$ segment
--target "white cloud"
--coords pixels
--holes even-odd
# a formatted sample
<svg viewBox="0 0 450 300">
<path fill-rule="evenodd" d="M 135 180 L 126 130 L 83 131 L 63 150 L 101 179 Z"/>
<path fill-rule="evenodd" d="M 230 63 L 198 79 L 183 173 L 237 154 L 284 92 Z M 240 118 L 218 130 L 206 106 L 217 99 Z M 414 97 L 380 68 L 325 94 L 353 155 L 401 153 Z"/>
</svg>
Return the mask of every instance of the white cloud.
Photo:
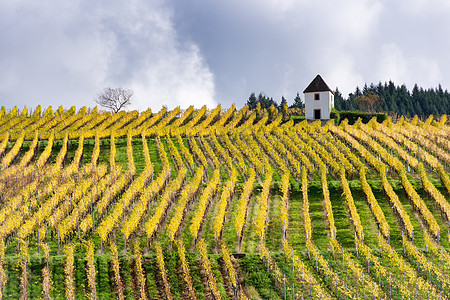
<svg viewBox="0 0 450 300">
<path fill-rule="evenodd" d="M 73 1 L 58 1 L 50 0 L 37 2 L 24 0 L 19 2 L 0 3 L 0 27 L 9 29 L 0 31 L 0 66 L 2 70 L 0 74 L 0 104 L 9 106 L 18 105 L 61 105 L 94 106 L 93 97 L 106 86 L 118 86 L 135 89 L 134 104 L 129 108 L 144 110 L 149 106 L 158 110 L 163 104 L 172 107 L 179 105 L 187 106 L 191 104 L 198 106 L 205 104 L 214 107 L 214 77 L 203 59 L 200 49 L 194 44 L 188 41 L 182 43 L 173 26 L 172 9 L 162 0 L 155 1 L 135 0 L 126 2 L 118 1 L 109 1 L 107 5 L 85 0 Z M 181 99 L 188 99 L 188 103 Z"/>
<path fill-rule="evenodd" d="M 450 2 L 443 0 L 397 0 L 393 1 L 381 0 L 247 0 L 185 0 L 181 1 L 163 0 L 131 0 L 127 2 L 113 0 L 104 5 L 94 1 L 81 0 L 67 1 L 45 0 L 35 3 L 30 0 L 0 1 L 0 27 L 9 29 L 0 31 L 0 104 L 14 105 L 37 104 L 94 105 L 93 97 L 106 86 L 119 86 L 135 90 L 133 109 L 160 108 L 164 103 L 170 107 L 208 104 L 211 108 L 219 100 L 224 108 L 234 102 L 239 106 L 246 101 L 251 92 L 262 92 L 278 101 L 283 94 L 290 102 L 319 72 L 332 88 L 338 87 L 344 95 L 354 91 L 356 86 L 392 80 L 397 84 L 406 83 L 409 88 L 414 82 L 425 88 L 442 83 L 445 88 L 450 77 L 450 40 L 445 38 L 450 32 L 449 19 L 441 16 L 449 13 Z"/>
<path fill-rule="evenodd" d="M 311 8 L 316 10 L 307 24 L 312 22 L 318 16 L 322 16 L 311 30 L 312 42 L 310 37 L 307 51 L 311 59 L 308 63 L 307 70 L 314 75 L 320 73 L 332 89 L 338 88 L 345 97 L 355 90 L 356 86 L 363 86 L 367 79 L 367 75 L 372 71 L 366 69 L 371 67 L 371 52 L 370 45 L 377 30 L 384 7 L 379 1 L 361 1 L 353 0 L 333 2 L 323 0 L 317 4 L 311 4 Z"/>
<path fill-rule="evenodd" d="M 400 47 L 395 43 L 389 43 L 381 46 L 380 52 L 379 65 L 378 73 L 380 78 L 385 78 L 393 81 L 399 84 L 405 80 L 405 76 L 409 76 L 407 68 L 407 62 Z"/>
<path fill-rule="evenodd" d="M 450 9 L 450 2 L 446 0 L 344 0 L 340 1 L 322 0 L 251 0 L 245 1 L 231 0 L 227 1 L 185 0 L 176 11 L 185 34 L 194 38 L 202 48 L 215 75 L 220 99 L 245 101 L 250 93 L 262 91 L 278 100 L 283 93 L 290 100 L 311 81 L 317 73 L 321 74 L 332 88 L 338 87 L 344 95 L 354 91 L 356 86 L 393 80 L 395 84 L 405 83 L 409 86 L 415 83 L 425 88 L 432 87 L 440 83 L 444 85 L 450 76 L 450 62 L 448 55 L 450 48 L 450 40 L 445 37 L 450 33 L 449 19 L 445 17 Z M 194 15 L 195 21 L 185 21 Z"/>
<path fill-rule="evenodd" d="M 360 86 L 364 84 L 364 79 L 361 73 L 357 70 L 355 64 L 355 60 L 351 56 L 347 55 L 343 55 L 339 57 L 335 57 L 335 60 L 328 65 L 328 68 L 324 68 L 324 72 L 323 76 L 326 81 L 333 91 L 337 86 L 345 98 L 349 93 L 353 92 L 356 86 Z"/>
<path fill-rule="evenodd" d="M 237 15 L 252 18 L 256 17 L 255 24 L 277 24 L 283 26 L 282 31 L 286 31 L 295 28 L 297 29 L 302 27 L 313 33 L 328 33 L 327 38 L 338 41 L 345 40 L 355 40 L 366 37 L 376 26 L 384 6 L 380 0 L 345 0 L 341 1 L 323 0 L 264 0 L 266 1 L 255 0 L 245 1 L 233 0 L 216 3 L 219 10 L 223 7 L 233 7 Z M 228 13 L 231 11 L 227 9 L 224 12 Z"/>
<path fill-rule="evenodd" d="M 150 106 L 154 108 L 160 107 L 165 104 L 171 109 L 177 106 L 186 108 L 191 105 L 198 107 L 205 105 L 211 108 L 218 104 L 214 101 L 214 86 L 212 73 L 205 68 L 197 46 L 191 45 L 190 49 L 184 55 L 175 52 L 174 49 L 166 49 L 172 53 L 167 53 L 165 59 L 153 61 L 147 61 L 147 66 L 139 72 L 135 74 L 135 79 L 132 83 L 132 89 L 136 91 L 137 100 L 136 105 L 140 107 Z"/>
<path fill-rule="evenodd" d="M 188 0 L 188 4 L 180 5 L 177 10 L 180 20 L 199 15 L 196 21 L 187 24 L 193 26 L 184 31 L 194 36 L 212 63 L 221 98 L 235 101 L 236 97 L 229 92 L 240 93 L 239 98 L 245 101 L 250 93 L 262 91 L 278 100 L 284 95 L 290 100 L 294 98 L 297 91 L 301 92 L 316 74 L 332 74 L 329 84 L 334 88 L 338 85 L 343 93 L 352 92 L 357 85 L 364 85 L 363 59 L 368 59 L 360 54 L 366 52 L 375 35 L 386 8 L 381 1 L 365 0 L 346 0 L 340 1 L 318 0 L 275 0 L 259 1 L 255 0 L 243 1 L 234 0 L 226 1 Z M 240 86 L 242 81 L 245 82 L 244 90 L 237 91 L 236 86 Z M 236 34 L 227 34 L 232 30 L 236 30 Z M 232 58 L 220 61 L 223 56 Z M 240 52 L 229 55 L 235 49 Z M 235 81 L 227 80 L 236 77 Z"/>
<path fill-rule="evenodd" d="M 396 0 L 395 2 L 399 4 L 400 11 L 409 14 L 421 16 L 447 14 L 450 9 L 450 2 L 447 0 Z"/>
<path fill-rule="evenodd" d="M 411 65 L 415 66 L 415 70 L 411 73 L 416 75 L 412 78 L 411 83 L 421 82 L 425 87 L 435 87 L 439 84 L 443 82 L 443 78 L 439 64 L 435 59 L 421 56 L 422 57 L 415 57 Z"/>
<path fill-rule="evenodd" d="M 379 78 L 386 78 L 386 80 L 391 80 L 397 84 L 406 84 L 411 89 L 414 84 L 417 83 L 425 88 L 437 86 L 441 81 L 443 79 L 438 62 L 435 59 L 403 51 L 396 43 L 389 43 L 381 46 L 379 61 L 379 66 L 377 73 Z"/>
<path fill-rule="evenodd" d="M 331 20 L 324 22 L 333 29 L 334 37 L 330 38 L 337 43 L 344 41 L 349 41 L 355 43 L 361 42 L 361 39 L 365 39 L 369 38 L 371 33 L 376 29 L 381 14 L 383 10 L 383 5 L 378 1 L 347 0 L 349 1 L 333 1 L 332 5 L 323 5 L 328 8 L 327 15 Z"/>
</svg>

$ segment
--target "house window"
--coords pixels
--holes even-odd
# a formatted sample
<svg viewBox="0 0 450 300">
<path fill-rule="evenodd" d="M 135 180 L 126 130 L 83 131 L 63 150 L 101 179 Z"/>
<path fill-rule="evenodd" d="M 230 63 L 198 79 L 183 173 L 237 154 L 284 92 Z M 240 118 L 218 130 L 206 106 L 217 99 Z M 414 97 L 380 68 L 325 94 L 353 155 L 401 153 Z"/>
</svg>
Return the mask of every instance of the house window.
<svg viewBox="0 0 450 300">
<path fill-rule="evenodd" d="M 314 119 L 321 119 L 321 109 L 314 109 Z"/>
<path fill-rule="evenodd" d="M 319 93 L 315 93 L 314 96 L 314 100 L 320 100 L 320 94 Z"/>
</svg>

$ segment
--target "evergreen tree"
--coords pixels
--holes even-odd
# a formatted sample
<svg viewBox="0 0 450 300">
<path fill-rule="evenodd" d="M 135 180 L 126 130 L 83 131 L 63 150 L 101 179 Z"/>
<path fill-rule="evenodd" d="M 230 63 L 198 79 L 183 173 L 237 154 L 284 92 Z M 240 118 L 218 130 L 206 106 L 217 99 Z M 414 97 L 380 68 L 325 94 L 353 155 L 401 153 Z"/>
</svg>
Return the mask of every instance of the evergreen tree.
<svg viewBox="0 0 450 300">
<path fill-rule="evenodd" d="M 268 99 L 266 97 L 263 93 L 260 93 L 258 96 L 258 100 L 257 100 L 260 104 L 262 109 L 265 109 L 269 107 L 268 103 Z"/>
<path fill-rule="evenodd" d="M 294 97 L 294 101 L 293 104 L 289 107 L 292 108 L 304 108 L 304 104 L 301 99 L 298 91 L 295 98 Z"/>
<path fill-rule="evenodd" d="M 413 88 L 411 96 L 411 100 L 413 104 L 415 113 L 416 114 L 419 116 L 423 116 L 423 112 L 421 104 L 421 92 L 418 87 L 416 83 Z"/>
<path fill-rule="evenodd" d="M 338 89 L 337 87 L 334 93 L 334 105 L 336 110 L 347 110 L 346 107 L 346 101 L 342 96 L 342 95 Z"/>
<path fill-rule="evenodd" d="M 443 89 L 441 85 L 435 88 L 425 89 L 418 87 L 416 83 L 410 93 L 405 85 L 397 86 L 391 81 L 382 84 L 381 82 L 377 85 L 371 84 L 369 87 L 366 83 L 362 90 L 358 86 L 354 93 L 350 93 L 347 99 L 343 98 L 337 90 L 335 93 L 335 108 L 338 110 L 348 110 L 353 111 L 359 109 L 363 111 L 369 110 L 368 108 L 358 107 L 358 101 L 360 101 L 362 96 L 366 96 L 372 93 L 376 94 L 382 102 L 380 106 L 377 110 L 392 114 L 403 115 L 410 117 L 417 115 L 423 119 L 427 118 L 431 114 L 435 115 L 446 114 L 450 114 L 450 95 L 448 91 Z"/>
<path fill-rule="evenodd" d="M 257 105 L 258 101 L 258 99 L 256 97 L 254 91 L 250 96 L 246 104 L 247 105 L 249 106 L 249 109 L 255 109 Z"/>
<path fill-rule="evenodd" d="M 280 109 L 283 109 L 284 105 L 287 105 L 287 101 L 283 95 L 280 103 Z"/>
<path fill-rule="evenodd" d="M 277 105 L 279 104 L 271 97 L 270 98 L 268 101 L 269 109 L 272 106 L 278 110 L 281 109 L 281 105 Z"/>
<path fill-rule="evenodd" d="M 357 111 L 355 110 L 368 111 L 381 111 L 391 114 L 404 115 L 410 117 L 417 115 L 423 120 L 432 114 L 436 116 L 443 114 L 450 114 L 450 93 L 440 85 L 435 88 L 423 89 L 415 85 L 410 93 L 405 85 L 398 86 L 392 81 L 382 83 L 366 85 L 364 85 L 362 89 L 358 87 L 345 98 L 337 88 L 334 94 L 334 102 L 336 110 Z M 255 109 L 258 105 L 260 108 L 260 114 L 272 106 L 282 112 L 284 107 L 287 103 L 286 99 L 282 96 L 280 105 L 270 97 L 260 93 L 257 98 L 253 92 L 246 103 L 250 109 Z M 290 108 L 304 108 L 304 104 L 298 92 Z M 371 102 L 365 100 L 377 100 L 372 102 L 376 105 L 367 105 Z"/>
</svg>

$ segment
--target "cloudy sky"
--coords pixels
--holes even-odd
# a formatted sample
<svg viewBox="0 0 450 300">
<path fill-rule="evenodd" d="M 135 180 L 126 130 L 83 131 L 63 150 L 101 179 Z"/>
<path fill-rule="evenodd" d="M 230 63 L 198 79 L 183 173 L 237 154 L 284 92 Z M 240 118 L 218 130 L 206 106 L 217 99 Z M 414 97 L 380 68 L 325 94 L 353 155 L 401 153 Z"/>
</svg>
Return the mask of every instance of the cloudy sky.
<svg viewBox="0 0 450 300">
<path fill-rule="evenodd" d="M 331 88 L 338 88 L 346 95 L 365 83 L 393 81 L 397 84 L 405 84 L 410 90 L 415 83 L 425 88 L 442 85 L 444 89 L 450 89 L 450 0 L 190 0 L 131 0 L 127 1 L 49 0 L 0 0 L 0 104 L 9 107 L 60 106 L 95 106 L 94 98 L 104 87 L 122 87 L 134 90 L 133 104 L 129 109 L 160 109 L 162 105 L 186 107 L 190 105 L 215 107 L 219 102 L 225 109 L 235 102 L 238 108 L 244 104 L 251 92 L 262 92 L 279 102 L 283 94 L 291 104 L 297 92 L 301 92 L 317 74 L 321 74 Z"/>
</svg>

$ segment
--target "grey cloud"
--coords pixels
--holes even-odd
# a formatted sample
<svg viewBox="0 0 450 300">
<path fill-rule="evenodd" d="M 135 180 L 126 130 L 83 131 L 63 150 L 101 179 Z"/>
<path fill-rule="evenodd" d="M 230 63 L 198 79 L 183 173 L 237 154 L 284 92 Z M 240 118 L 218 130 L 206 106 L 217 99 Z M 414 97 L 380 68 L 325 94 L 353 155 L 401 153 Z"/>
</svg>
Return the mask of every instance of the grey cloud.
<svg viewBox="0 0 450 300">
<path fill-rule="evenodd" d="M 346 0 L 342 1 L 320 0 L 258 0 L 238 1 L 200 0 L 110 1 L 106 4 L 87 0 L 71 1 L 46 0 L 35 3 L 29 0 L 0 3 L 0 100 L 1 105 L 93 105 L 93 97 L 106 86 L 121 86 L 135 90 L 134 108 L 143 109 L 149 106 L 158 110 L 163 104 L 170 107 L 207 104 L 211 107 L 219 103 L 228 108 L 234 101 L 238 107 L 243 105 L 251 92 L 263 92 L 279 101 L 283 94 L 290 102 L 319 72 L 331 87 L 338 87 L 345 95 L 365 83 L 393 80 L 398 84 L 406 84 L 410 88 L 415 82 L 426 88 L 441 83 L 445 89 L 450 83 L 450 61 L 447 54 L 450 49 L 450 22 L 447 17 L 450 7 L 445 0 L 431 0 L 433 10 L 425 0 Z"/>
<path fill-rule="evenodd" d="M 177 30 L 200 46 L 203 54 L 216 79 L 216 92 L 221 102 L 245 101 L 251 92 L 262 91 L 279 101 L 282 94 L 291 101 L 297 91 L 301 92 L 317 73 L 321 73 L 330 86 L 339 88 L 345 94 L 353 91 L 357 85 L 361 86 L 365 83 L 393 80 L 398 84 L 406 84 L 411 87 L 416 82 L 424 87 L 435 86 L 441 82 L 445 88 L 450 76 L 448 53 L 450 42 L 446 37 L 450 30 L 449 20 L 442 15 L 448 14 L 450 6 L 444 0 L 432 0 L 432 10 L 424 0 L 414 0 L 412 9 L 407 9 L 409 1 L 405 0 L 392 1 L 382 0 L 348 0 L 342 1 L 310 0 L 223 1 L 187 0 L 183 1 L 173 1 L 175 23 Z M 402 57 L 390 55 L 388 60 L 385 48 L 393 42 L 400 51 Z M 398 70 L 395 66 L 404 65 L 404 71 Z"/>
<path fill-rule="evenodd" d="M 191 43 L 185 42 L 189 46 L 180 47 L 178 35 L 173 27 L 171 8 L 163 1 L 111 1 L 102 4 L 90 1 L 53 1 L 49 0 L 35 5 L 32 0 L 0 5 L 0 28 L 9 28 L 0 32 L 0 44 L 9 46 L 0 49 L 0 104 L 8 106 L 64 105 L 89 106 L 95 105 L 93 98 L 106 86 L 119 86 L 136 89 L 132 109 L 145 109 L 149 106 L 158 110 L 163 104 L 172 107 L 179 105 L 186 107 L 190 104 L 181 100 L 179 91 L 189 91 L 192 104 L 214 106 L 214 78 L 201 56 L 200 50 Z"/>
</svg>

